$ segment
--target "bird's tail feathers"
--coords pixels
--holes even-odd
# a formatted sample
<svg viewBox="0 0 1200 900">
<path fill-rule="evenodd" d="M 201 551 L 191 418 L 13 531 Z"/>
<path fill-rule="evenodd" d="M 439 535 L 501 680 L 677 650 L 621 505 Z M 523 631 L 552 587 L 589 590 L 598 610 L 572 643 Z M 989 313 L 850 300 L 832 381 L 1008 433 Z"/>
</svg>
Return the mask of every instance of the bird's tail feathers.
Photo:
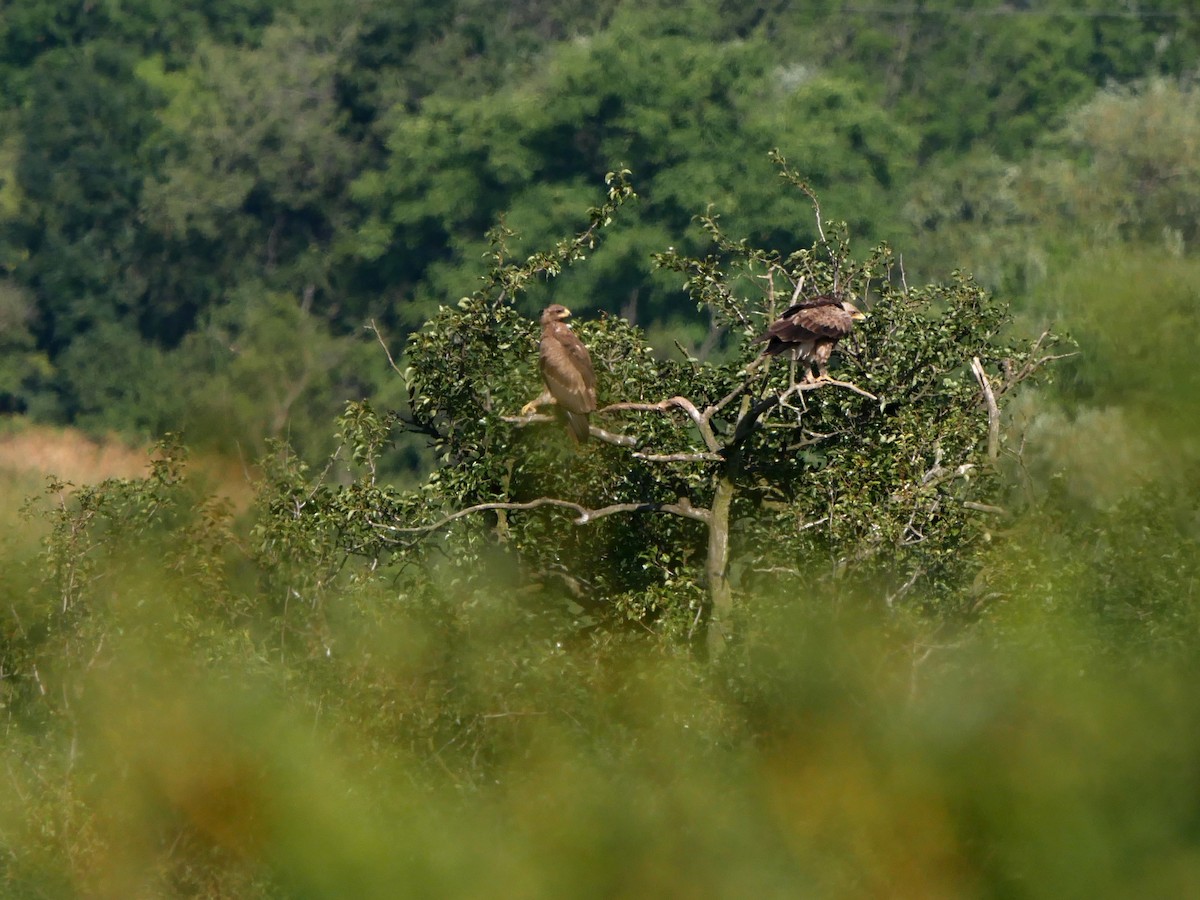
<svg viewBox="0 0 1200 900">
<path fill-rule="evenodd" d="M 581 443 L 586 442 L 590 434 L 590 427 L 589 416 L 585 413 L 579 413 L 568 411 L 566 412 L 569 429 L 572 436 L 575 440 Z"/>
</svg>

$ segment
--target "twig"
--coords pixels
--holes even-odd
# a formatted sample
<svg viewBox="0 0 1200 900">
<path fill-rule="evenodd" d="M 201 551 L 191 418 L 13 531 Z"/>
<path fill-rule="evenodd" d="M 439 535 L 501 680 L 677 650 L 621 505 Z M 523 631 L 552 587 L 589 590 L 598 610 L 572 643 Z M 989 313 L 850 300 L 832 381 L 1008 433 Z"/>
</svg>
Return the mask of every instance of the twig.
<svg viewBox="0 0 1200 900">
<path fill-rule="evenodd" d="M 481 714 L 480 720 L 486 720 L 513 717 L 535 717 L 548 715 L 547 713 L 539 711 L 504 711 L 506 712 L 489 713 Z"/>
<path fill-rule="evenodd" d="M 683 346 L 679 340 L 674 340 L 674 345 L 683 357 L 685 361 L 695 369 L 695 360 L 690 352 Z"/>
<path fill-rule="evenodd" d="M 378 341 L 383 348 L 391 368 L 399 375 L 403 378 L 403 374 L 395 362 L 392 355 L 377 326 L 373 318 L 365 328 L 373 331 Z"/>
<path fill-rule="evenodd" d="M 789 307 L 796 305 L 796 304 L 803 289 L 805 281 L 805 276 L 802 275 L 797 282 L 789 303 Z"/>
<path fill-rule="evenodd" d="M 595 425 L 589 425 L 589 431 L 590 437 L 598 440 L 618 446 L 629 447 L 637 447 L 641 441 L 637 438 L 629 435 L 624 435 L 610 432 Z"/>
<path fill-rule="evenodd" d="M 1048 328 L 1041 333 L 1030 349 L 1031 358 L 1018 372 L 1013 373 L 1009 364 L 1000 393 L 1004 394 L 1029 377 L 1036 371 L 1048 363 L 1073 357 L 1079 355 L 1078 351 L 1062 354 L 1050 354 L 1037 359 L 1036 355 L 1046 340 L 1052 333 Z"/>
<path fill-rule="evenodd" d="M 836 431 L 828 433 L 808 432 L 808 436 L 804 437 L 801 441 L 788 445 L 785 449 L 788 453 L 803 449 L 829 439 L 846 433 L 846 429 L 840 429 Z"/>
<path fill-rule="evenodd" d="M 915 585 L 917 581 L 924 572 L 923 568 L 917 567 L 911 574 L 907 581 L 896 590 L 885 597 L 885 605 L 889 608 L 893 607 L 894 602 L 908 592 Z"/>
<path fill-rule="evenodd" d="M 714 404 L 707 407 L 702 414 L 702 419 L 707 423 L 711 422 L 712 417 L 746 390 L 747 384 L 744 382 Z M 749 373 L 749 366 L 746 371 Z M 757 364 L 757 361 L 751 365 Z"/>
<path fill-rule="evenodd" d="M 820 377 L 810 382 L 802 382 L 794 385 L 778 397 L 778 402 L 782 403 L 793 394 L 798 394 L 813 390 L 823 386 L 828 385 L 844 388 L 867 398 L 878 401 L 878 397 L 872 393 L 863 389 L 852 383 L 825 377 Z"/>
</svg>

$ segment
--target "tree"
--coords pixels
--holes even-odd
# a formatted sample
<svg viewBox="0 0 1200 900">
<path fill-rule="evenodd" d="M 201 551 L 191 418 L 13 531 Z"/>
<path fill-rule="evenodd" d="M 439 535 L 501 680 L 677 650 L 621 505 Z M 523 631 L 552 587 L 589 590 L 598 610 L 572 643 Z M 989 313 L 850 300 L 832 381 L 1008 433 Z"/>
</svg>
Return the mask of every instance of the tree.
<svg viewBox="0 0 1200 900">
<path fill-rule="evenodd" d="M 19 192 L 19 212 L 8 225 L 21 249 L 11 275 L 33 292 L 41 315 L 37 322 L 39 345 L 55 355 L 78 334 L 102 322 L 120 322 L 135 328 L 138 314 L 144 310 L 145 286 L 138 263 L 138 210 L 145 173 L 142 146 L 153 125 L 154 92 L 132 77 L 133 59 L 125 47 L 98 39 L 81 48 L 61 48 L 41 55 L 34 66 L 37 76 L 21 120 L 22 145 L 15 173 Z"/>
<path fill-rule="evenodd" d="M 1154 74 L 1183 75 L 1194 70 L 1200 55 L 1196 18 L 1187 0 L 1166 0 L 1149 9 L 1119 7 L 1105 0 L 1049 0 L 1036 4 L 975 0 L 945 4 L 867 5 L 837 0 L 820 4 L 779 4 L 737 24 L 742 33 L 764 34 L 804 64 L 868 86 L 885 108 L 913 125 L 921 135 L 920 157 L 925 160 L 944 155 L 952 158 L 973 149 L 995 151 L 1007 159 L 1019 158 L 1034 147 L 1046 128 L 1059 126 L 1066 111 L 1100 87 Z"/>
<path fill-rule="evenodd" d="M 51 375 L 51 368 L 44 354 L 37 351 L 32 325 L 36 312 L 29 294 L 8 279 L 0 278 L 0 412 L 27 411 L 39 390 Z"/>
<path fill-rule="evenodd" d="M 890 605 L 907 593 L 934 607 L 969 610 L 974 600 L 962 590 L 997 515 L 995 471 L 1002 448 L 1001 402 L 1053 355 L 1050 334 L 1033 343 L 1003 341 L 1004 311 L 967 277 L 918 289 L 905 286 L 886 247 L 855 261 L 842 226 L 821 226 L 816 244 L 784 254 L 729 239 L 714 216 L 703 217 L 711 252 L 700 259 L 669 250 L 656 256 L 659 267 L 684 276 L 688 295 L 731 330 L 737 349 L 728 363 L 656 358 L 639 329 L 614 316 L 576 326 L 597 368 L 601 407 L 593 417 L 593 442 L 576 451 L 550 413 L 516 414 L 536 393 L 536 325 L 518 312 L 513 300 L 584 257 L 633 191 L 622 175 L 610 174 L 608 199 L 575 238 L 519 263 L 508 263 L 504 231 L 493 232 L 493 268 L 483 288 L 440 312 L 408 344 L 405 370 L 412 429 L 427 436 L 441 464 L 420 491 L 409 495 L 378 484 L 372 471 L 347 488 L 305 487 L 303 508 L 280 498 L 282 520 L 333 530 L 344 550 L 373 559 L 420 556 L 434 545 L 456 557 L 458 578 L 472 580 L 470 561 L 499 555 L 544 584 L 555 584 L 590 617 L 608 611 L 693 638 L 705 631 L 716 647 L 734 625 L 736 591 L 781 574 L 807 586 L 848 577 L 876 584 Z M 870 321 L 843 352 L 839 376 L 798 384 L 758 355 L 753 339 L 793 297 L 830 293 L 872 300 Z M 355 407 L 345 439 L 368 462 L 387 432 L 366 408 Z M 811 197 L 811 190 L 782 164 L 786 180 Z"/>
<path fill-rule="evenodd" d="M 159 176 L 147 182 L 142 210 L 163 256 L 177 263 L 163 268 L 164 276 L 154 291 L 160 308 L 180 309 L 186 331 L 202 309 L 219 301 L 223 292 L 253 281 L 300 295 L 314 292 L 317 309 L 337 308 L 340 299 L 330 282 L 331 245 L 339 215 L 338 201 L 357 157 L 352 143 L 338 133 L 343 118 L 335 99 L 333 54 L 318 37 L 293 22 L 284 20 L 265 29 L 260 48 L 237 48 L 209 42 L 202 44 L 189 67 L 179 73 L 165 70 L 162 59 L 149 59 L 138 68 L 140 77 L 168 97 L 153 146 L 163 158 Z"/>
<path fill-rule="evenodd" d="M 1046 134 L 1038 150 L 1020 163 L 1007 162 L 992 154 L 973 154 L 917 180 L 905 210 L 914 236 L 915 251 L 904 256 L 910 272 L 930 273 L 948 258 L 969 269 L 988 287 L 1021 296 L 1045 293 L 1047 274 L 1075 268 L 1080 257 L 1106 247 L 1125 259 L 1147 253 L 1185 257 L 1200 236 L 1195 222 L 1200 221 L 1200 167 L 1192 150 L 1200 140 L 1200 92 L 1186 80 L 1151 79 L 1131 86 L 1107 88 L 1066 113 L 1064 126 Z"/>
<path fill-rule="evenodd" d="M 1200 235 L 1197 223 L 1200 212 L 1200 163 L 1194 150 L 1200 143 L 1200 88 L 1188 81 L 1152 79 L 1142 84 L 1102 91 L 1070 114 L 1066 126 L 1053 136 L 1060 152 L 1076 164 L 1047 185 L 1054 208 L 1067 213 L 1080 230 L 1094 237 L 1165 243 L 1177 252 L 1193 247 Z"/>
<path fill-rule="evenodd" d="M 266 452 L 268 440 L 284 438 L 307 459 L 319 459 L 331 450 L 330 423 L 347 399 L 378 395 L 386 379 L 386 362 L 359 335 L 341 336 L 332 334 L 325 320 L 312 310 L 312 293 L 297 297 L 251 284 L 230 296 L 226 302 L 207 312 L 170 358 L 180 377 L 173 422 L 205 443 L 255 458 Z"/>
<path fill-rule="evenodd" d="M 695 325 L 690 304 L 673 282 L 651 266 L 645 248 L 674 245 L 690 253 L 703 248 L 686 229 L 698 205 L 714 203 L 732 225 L 760 244 L 783 252 L 800 233 L 806 241 L 815 237 L 804 200 L 776 190 L 766 153 L 774 143 L 802 164 L 827 201 L 853 212 L 853 228 L 877 238 L 888 232 L 893 198 L 908 178 L 916 139 L 854 85 L 813 73 L 777 71 L 768 46 L 758 42 L 710 41 L 711 19 L 690 22 L 677 11 L 626 14 L 601 35 L 552 48 L 539 72 L 521 83 L 472 100 L 436 94 L 414 109 L 396 108 L 389 116 L 386 163 L 359 176 L 351 189 L 365 216 L 350 245 L 361 279 L 394 299 L 393 324 L 413 327 L 426 320 L 444 298 L 471 292 L 489 250 L 481 235 L 500 215 L 519 236 L 510 243 L 513 253 L 530 253 L 566 232 L 596 179 L 616 164 L 638 173 L 640 203 L 625 213 L 627 228 L 609 237 L 586 269 L 572 271 L 558 289 L 571 308 L 619 311 L 636 322 L 669 322 L 677 333 Z M 708 333 L 703 322 L 696 344 Z"/>
</svg>

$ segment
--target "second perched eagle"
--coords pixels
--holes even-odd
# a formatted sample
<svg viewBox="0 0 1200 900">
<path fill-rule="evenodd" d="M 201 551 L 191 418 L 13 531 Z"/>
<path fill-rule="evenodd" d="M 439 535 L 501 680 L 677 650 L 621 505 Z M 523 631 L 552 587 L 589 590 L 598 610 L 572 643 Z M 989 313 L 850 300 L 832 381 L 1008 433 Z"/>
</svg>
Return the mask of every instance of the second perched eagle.
<svg viewBox="0 0 1200 900">
<path fill-rule="evenodd" d="M 560 304 L 551 304 L 541 314 L 542 333 L 540 341 L 539 366 L 546 389 L 541 396 L 524 407 L 522 412 L 528 414 L 541 405 L 554 402 L 565 411 L 571 435 L 579 442 L 587 441 L 590 431 L 589 414 L 595 410 L 597 404 L 594 372 L 591 359 L 587 349 L 565 321 L 571 315 L 570 310 Z"/>
<path fill-rule="evenodd" d="M 851 333 L 855 322 L 866 317 L 853 303 L 826 295 L 791 305 L 755 342 L 767 342 L 765 353 L 774 356 L 786 350 L 792 352 L 793 360 L 803 362 L 807 368 L 805 380 L 809 382 L 815 380 L 811 367 L 817 366 L 822 377 L 828 377 L 827 365 L 832 352 L 838 341 Z"/>
</svg>

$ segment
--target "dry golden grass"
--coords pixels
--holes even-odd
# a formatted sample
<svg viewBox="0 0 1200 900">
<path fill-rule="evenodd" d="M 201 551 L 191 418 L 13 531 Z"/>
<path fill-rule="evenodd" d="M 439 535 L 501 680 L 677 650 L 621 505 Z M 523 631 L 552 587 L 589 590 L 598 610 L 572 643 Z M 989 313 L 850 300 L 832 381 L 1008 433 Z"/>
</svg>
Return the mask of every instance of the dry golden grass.
<svg viewBox="0 0 1200 900">
<path fill-rule="evenodd" d="M 146 475 L 149 459 L 148 448 L 130 446 L 114 438 L 96 440 L 74 429 L 27 426 L 11 433 L 0 435 L 0 471 L 16 475 L 56 476 L 74 484 L 94 483 L 110 477 L 136 478 Z"/>
<path fill-rule="evenodd" d="M 23 424 L 9 432 L 0 433 L 0 494 L 29 494 L 41 492 L 48 476 L 54 476 L 73 485 L 93 484 L 108 478 L 140 478 L 148 474 L 151 455 L 150 445 L 133 446 L 114 436 L 95 439 L 75 429 Z M 189 471 L 200 474 L 212 492 L 230 499 L 238 510 L 248 507 L 252 494 L 250 472 L 240 461 L 212 455 L 193 455 L 189 460 Z"/>
</svg>

